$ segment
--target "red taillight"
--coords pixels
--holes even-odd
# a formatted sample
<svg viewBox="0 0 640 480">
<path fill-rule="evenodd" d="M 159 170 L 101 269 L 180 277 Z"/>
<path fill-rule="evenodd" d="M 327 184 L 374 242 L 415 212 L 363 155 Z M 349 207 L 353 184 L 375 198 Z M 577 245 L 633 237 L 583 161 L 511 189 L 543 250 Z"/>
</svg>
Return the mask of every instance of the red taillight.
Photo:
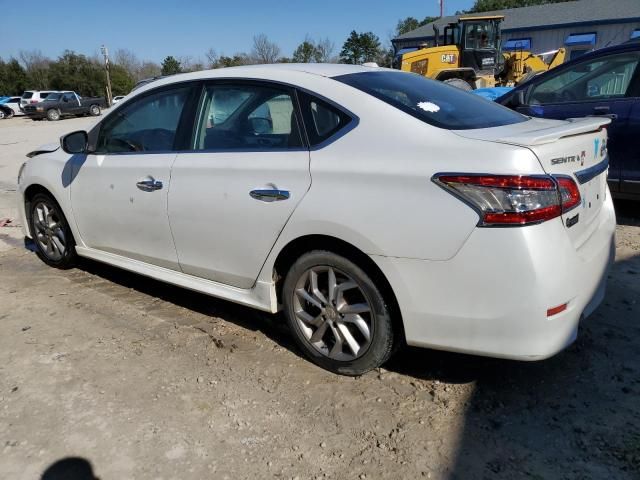
<svg viewBox="0 0 640 480">
<path fill-rule="evenodd" d="M 31 100 L 29 103 L 34 104 L 39 102 L 36 100 Z"/>
<path fill-rule="evenodd" d="M 555 177 L 558 184 L 562 207 L 563 212 L 567 212 L 580 204 L 581 200 L 580 193 L 577 185 L 572 178 L 559 176 Z"/>
<path fill-rule="evenodd" d="M 481 217 L 480 226 L 514 226 L 538 223 L 558 217 L 580 203 L 580 195 L 578 187 L 570 177 L 504 175 L 442 174 L 432 177 L 435 182 L 476 209 Z"/>
</svg>

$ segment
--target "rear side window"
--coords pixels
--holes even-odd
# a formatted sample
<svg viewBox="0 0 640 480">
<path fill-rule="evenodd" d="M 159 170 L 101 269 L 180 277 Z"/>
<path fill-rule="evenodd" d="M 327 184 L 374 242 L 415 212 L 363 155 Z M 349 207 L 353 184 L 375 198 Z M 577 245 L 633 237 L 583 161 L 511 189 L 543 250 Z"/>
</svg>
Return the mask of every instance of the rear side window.
<svg viewBox="0 0 640 480">
<path fill-rule="evenodd" d="M 333 77 L 337 80 L 369 94 L 429 124 L 440 128 L 452 130 L 462 130 L 495 127 L 523 122 L 529 120 L 525 116 L 475 95 L 437 81 L 431 80 L 416 74 L 401 72 L 384 71 L 380 72 L 365 72 Z"/>
<path fill-rule="evenodd" d="M 206 88 L 197 129 L 195 146 L 196 150 L 240 151 L 253 150 L 262 151 L 296 149 L 302 146 L 293 99 L 288 90 L 268 85 L 246 84 L 240 82 L 236 84 L 230 83 L 211 84 Z"/>
<path fill-rule="evenodd" d="M 352 121 L 351 117 L 341 110 L 320 99 L 308 94 L 300 91 L 299 96 L 301 103 L 305 125 L 311 147 L 317 145 L 325 141 L 348 125 Z"/>
</svg>

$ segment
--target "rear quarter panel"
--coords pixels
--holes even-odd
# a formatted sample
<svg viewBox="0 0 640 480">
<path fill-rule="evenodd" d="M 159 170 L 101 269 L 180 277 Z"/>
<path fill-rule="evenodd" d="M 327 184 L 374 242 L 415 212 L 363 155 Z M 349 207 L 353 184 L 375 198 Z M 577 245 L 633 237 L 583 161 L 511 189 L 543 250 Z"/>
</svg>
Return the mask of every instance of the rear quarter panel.
<svg viewBox="0 0 640 480">
<path fill-rule="evenodd" d="M 311 151 L 311 188 L 290 219 L 275 246 L 271 260 L 287 243 L 298 237 L 311 234 L 329 235 L 348 242 L 370 255 L 439 260 L 447 260 L 454 256 L 477 225 L 478 217 L 476 212 L 431 181 L 432 176 L 439 172 L 455 172 L 521 174 L 543 174 L 540 164 L 531 151 L 518 147 L 462 138 L 449 131 L 431 126 L 372 97 L 340 84 L 328 97 L 357 115 L 359 122 L 356 128 L 327 146 Z"/>
</svg>

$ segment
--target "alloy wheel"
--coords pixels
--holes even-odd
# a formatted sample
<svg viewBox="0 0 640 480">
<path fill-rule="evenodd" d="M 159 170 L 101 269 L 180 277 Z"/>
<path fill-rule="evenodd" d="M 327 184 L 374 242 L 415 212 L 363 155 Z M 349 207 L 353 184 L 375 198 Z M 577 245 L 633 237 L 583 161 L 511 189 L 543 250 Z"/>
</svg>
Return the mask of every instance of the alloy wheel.
<svg viewBox="0 0 640 480">
<path fill-rule="evenodd" d="M 33 212 L 34 212 L 33 224 L 35 232 L 35 237 L 43 254 L 51 260 L 57 261 L 63 258 L 67 248 L 67 241 L 60 216 L 54 207 L 47 202 L 41 201 L 35 205 Z"/>
<path fill-rule="evenodd" d="M 371 343 L 375 321 L 375 314 L 365 293 L 352 277 L 341 271 L 330 266 L 315 266 L 303 273 L 296 284 L 293 301 L 293 307 L 298 327 L 307 343 L 323 355 L 334 360 L 351 361 L 362 356 L 367 350 Z"/>
</svg>

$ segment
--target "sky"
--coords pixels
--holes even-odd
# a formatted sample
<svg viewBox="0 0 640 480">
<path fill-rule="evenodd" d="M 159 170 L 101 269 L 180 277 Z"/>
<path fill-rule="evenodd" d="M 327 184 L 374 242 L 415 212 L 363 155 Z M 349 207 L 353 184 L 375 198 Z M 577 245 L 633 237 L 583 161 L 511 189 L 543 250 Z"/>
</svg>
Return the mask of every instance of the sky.
<svg viewBox="0 0 640 480">
<path fill-rule="evenodd" d="M 351 30 L 372 31 L 379 36 L 383 44 L 388 44 L 398 20 L 410 16 L 420 18 L 439 15 L 438 0 L 299 0 L 295 1 L 275 0 L 181 0 L 113 0 L 102 2 L 91 0 L 26 1 L 0 0 L 0 17 L 4 20 L 0 29 L 0 57 L 6 59 L 19 54 L 20 50 L 37 50 L 54 59 L 66 49 L 91 56 L 97 53 L 103 43 L 112 53 L 119 48 L 130 49 L 139 59 L 159 62 L 169 54 L 177 57 L 188 56 L 205 61 L 205 52 L 210 48 L 227 55 L 251 50 L 253 36 L 262 32 L 280 46 L 284 56 L 289 56 L 307 34 L 314 39 L 329 37 L 335 44 L 337 53 Z M 470 8 L 474 0 L 445 0 L 445 15 Z"/>
</svg>

